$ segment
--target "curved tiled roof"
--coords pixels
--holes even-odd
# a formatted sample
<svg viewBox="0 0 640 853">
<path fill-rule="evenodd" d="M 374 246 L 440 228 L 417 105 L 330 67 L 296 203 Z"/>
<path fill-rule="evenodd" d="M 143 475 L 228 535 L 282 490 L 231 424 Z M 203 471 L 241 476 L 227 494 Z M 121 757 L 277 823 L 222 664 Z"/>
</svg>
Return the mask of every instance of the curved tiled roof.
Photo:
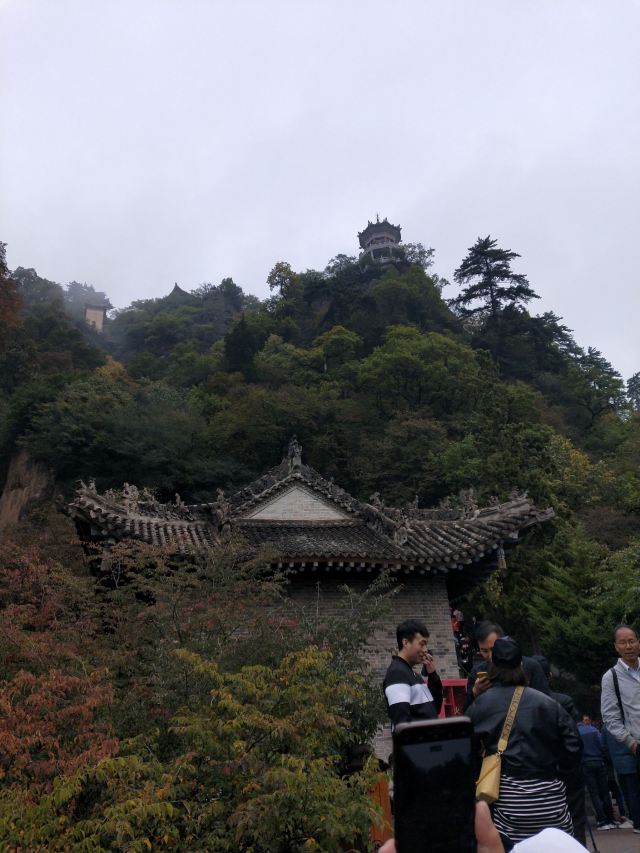
<svg viewBox="0 0 640 853">
<path fill-rule="evenodd" d="M 300 522 L 299 523 L 244 521 L 237 525 L 238 532 L 253 546 L 269 545 L 289 560 L 300 561 L 354 560 L 378 563 L 388 563 L 399 564 L 405 561 L 405 553 L 392 540 L 381 535 L 360 521 L 346 522 Z"/>
<path fill-rule="evenodd" d="M 498 547 L 515 542 L 521 531 L 553 517 L 553 510 L 538 510 L 525 495 L 514 495 L 507 501 L 479 509 L 468 494 L 462 508 L 443 507 L 436 510 L 421 510 L 414 505 L 403 509 L 385 506 L 377 494 L 364 504 L 302 462 L 300 446 L 293 439 L 287 458 L 260 478 L 226 499 L 221 491 L 212 503 L 187 506 L 176 496 L 175 504 L 158 504 L 149 493 L 126 485 L 122 493 L 98 494 L 94 486 L 82 484 L 69 508 L 84 539 L 115 541 L 131 537 L 159 546 L 172 546 L 185 553 L 214 548 L 233 529 L 254 549 L 269 545 L 290 565 L 382 566 L 390 565 L 423 571 L 452 571 L 474 563 L 495 563 Z M 272 506 L 278 498 L 298 488 L 304 494 L 318 497 L 319 517 L 295 521 L 286 517 L 264 517 L 263 505 Z M 321 514 L 327 505 L 340 511 Z M 259 507 L 260 517 L 253 517 Z"/>
<path fill-rule="evenodd" d="M 182 518 L 177 515 L 171 517 L 169 513 L 159 514 L 139 512 L 139 507 L 133 507 L 125 501 L 119 502 L 98 494 L 94 487 L 83 485 L 77 490 L 75 499 L 69 506 L 70 512 L 77 522 L 84 523 L 90 528 L 90 538 L 99 540 L 110 539 L 116 541 L 131 538 L 162 547 L 173 547 L 184 552 L 199 550 L 213 547 L 218 540 L 213 526 L 204 519 L 195 520 L 186 516 Z"/>
<path fill-rule="evenodd" d="M 451 565 L 468 563 L 479 558 L 496 549 L 504 541 L 517 541 L 519 532 L 535 524 L 549 520 L 554 514 L 552 510 L 539 511 L 526 497 L 522 496 L 476 512 L 474 518 L 432 521 L 412 520 L 408 522 L 405 549 L 428 563 Z"/>
</svg>

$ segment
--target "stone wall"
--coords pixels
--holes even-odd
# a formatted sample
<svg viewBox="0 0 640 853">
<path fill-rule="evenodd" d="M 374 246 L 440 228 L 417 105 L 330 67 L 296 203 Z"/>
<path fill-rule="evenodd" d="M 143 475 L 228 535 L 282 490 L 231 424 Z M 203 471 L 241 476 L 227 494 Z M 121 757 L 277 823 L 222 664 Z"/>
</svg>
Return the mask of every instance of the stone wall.
<svg viewBox="0 0 640 853">
<path fill-rule="evenodd" d="M 398 623 L 408 618 L 417 618 L 423 620 L 430 632 L 429 647 L 436 660 L 439 674 L 444 678 L 458 678 L 459 674 L 451 625 L 449 604 L 444 575 L 422 576 L 415 574 L 399 576 L 402 587 L 391 600 L 391 616 L 380 624 L 371 638 L 366 655 L 371 665 L 373 678 L 382 685 L 384 675 L 396 648 L 395 629 Z M 318 608 L 321 612 L 328 613 L 338 608 L 338 602 L 344 595 L 338 588 L 347 584 L 357 592 L 362 592 L 368 583 L 367 577 L 346 575 L 326 576 L 305 573 L 293 578 L 289 592 L 293 599 L 307 608 Z M 374 747 L 379 757 L 386 759 L 391 751 L 390 732 L 386 725 L 376 737 Z"/>
<path fill-rule="evenodd" d="M 3 491 L 0 500 L 0 531 L 10 528 L 17 524 L 22 514 L 31 502 L 40 499 L 49 493 L 53 484 L 53 475 L 42 464 L 32 461 L 25 451 L 21 451 L 12 458 Z"/>
</svg>

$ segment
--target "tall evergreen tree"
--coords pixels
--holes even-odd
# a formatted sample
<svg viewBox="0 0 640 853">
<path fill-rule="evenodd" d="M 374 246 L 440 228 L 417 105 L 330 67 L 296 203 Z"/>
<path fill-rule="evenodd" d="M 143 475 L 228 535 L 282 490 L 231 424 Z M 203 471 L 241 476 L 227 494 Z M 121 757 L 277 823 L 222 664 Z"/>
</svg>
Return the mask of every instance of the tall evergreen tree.
<svg viewBox="0 0 640 853">
<path fill-rule="evenodd" d="M 633 376 L 631 376 L 627 382 L 627 396 L 634 411 L 640 411 L 640 372 L 636 372 Z"/>
<path fill-rule="evenodd" d="M 11 335 L 23 324 L 22 313 L 23 302 L 16 283 L 10 276 L 6 261 L 6 244 L 0 241 L 0 352 L 8 349 Z"/>
<path fill-rule="evenodd" d="M 464 317 L 480 313 L 489 313 L 494 320 L 505 305 L 518 305 L 539 297 L 531 288 L 525 275 L 514 273 L 511 268 L 511 261 L 521 256 L 514 251 L 497 248 L 497 240 L 488 236 L 484 238 L 478 238 L 475 244 L 469 249 L 466 257 L 454 273 L 454 281 L 464 286 L 459 296 L 451 300 L 450 304 L 459 310 Z"/>
</svg>

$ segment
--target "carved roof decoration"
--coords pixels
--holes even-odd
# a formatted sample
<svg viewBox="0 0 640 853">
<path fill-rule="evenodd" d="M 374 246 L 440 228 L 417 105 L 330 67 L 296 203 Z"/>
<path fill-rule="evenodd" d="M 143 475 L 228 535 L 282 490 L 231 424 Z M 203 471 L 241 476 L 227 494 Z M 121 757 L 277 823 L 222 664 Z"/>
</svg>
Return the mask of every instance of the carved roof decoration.
<svg viewBox="0 0 640 853">
<path fill-rule="evenodd" d="M 465 569 L 477 577 L 495 568 L 498 548 L 515 543 L 522 531 L 553 518 L 553 509 L 538 510 L 526 495 L 514 492 L 506 502 L 492 501 L 489 506 L 479 507 L 471 490 L 432 509 L 419 509 L 417 500 L 403 508 L 387 507 L 376 492 L 367 502 L 361 502 L 302 462 L 302 449 L 294 437 L 282 462 L 248 485 L 227 498 L 220 489 L 213 502 L 187 506 L 177 494 L 173 503 L 160 504 L 149 491 L 126 484 L 121 491 L 98 494 L 94 483 L 81 483 L 69 508 L 82 539 L 109 543 L 132 537 L 152 544 L 175 547 L 183 553 L 215 548 L 234 530 L 254 549 L 267 544 L 280 555 L 279 565 L 304 570 L 372 571 L 388 566 L 421 573 L 445 573 Z"/>
</svg>

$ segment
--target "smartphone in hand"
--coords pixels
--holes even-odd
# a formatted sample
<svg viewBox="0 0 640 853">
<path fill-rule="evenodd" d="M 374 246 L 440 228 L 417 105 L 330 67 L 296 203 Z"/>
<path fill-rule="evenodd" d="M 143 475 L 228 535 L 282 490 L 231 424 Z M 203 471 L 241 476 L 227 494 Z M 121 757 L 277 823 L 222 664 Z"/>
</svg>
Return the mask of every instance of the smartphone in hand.
<svg viewBox="0 0 640 853">
<path fill-rule="evenodd" d="M 475 797 L 475 778 L 472 743 L 472 728 L 470 720 L 466 716 L 399 724 L 394 730 L 394 807 L 396 844 L 398 853 L 473 853 L 476 849 L 474 829 Z"/>
</svg>

